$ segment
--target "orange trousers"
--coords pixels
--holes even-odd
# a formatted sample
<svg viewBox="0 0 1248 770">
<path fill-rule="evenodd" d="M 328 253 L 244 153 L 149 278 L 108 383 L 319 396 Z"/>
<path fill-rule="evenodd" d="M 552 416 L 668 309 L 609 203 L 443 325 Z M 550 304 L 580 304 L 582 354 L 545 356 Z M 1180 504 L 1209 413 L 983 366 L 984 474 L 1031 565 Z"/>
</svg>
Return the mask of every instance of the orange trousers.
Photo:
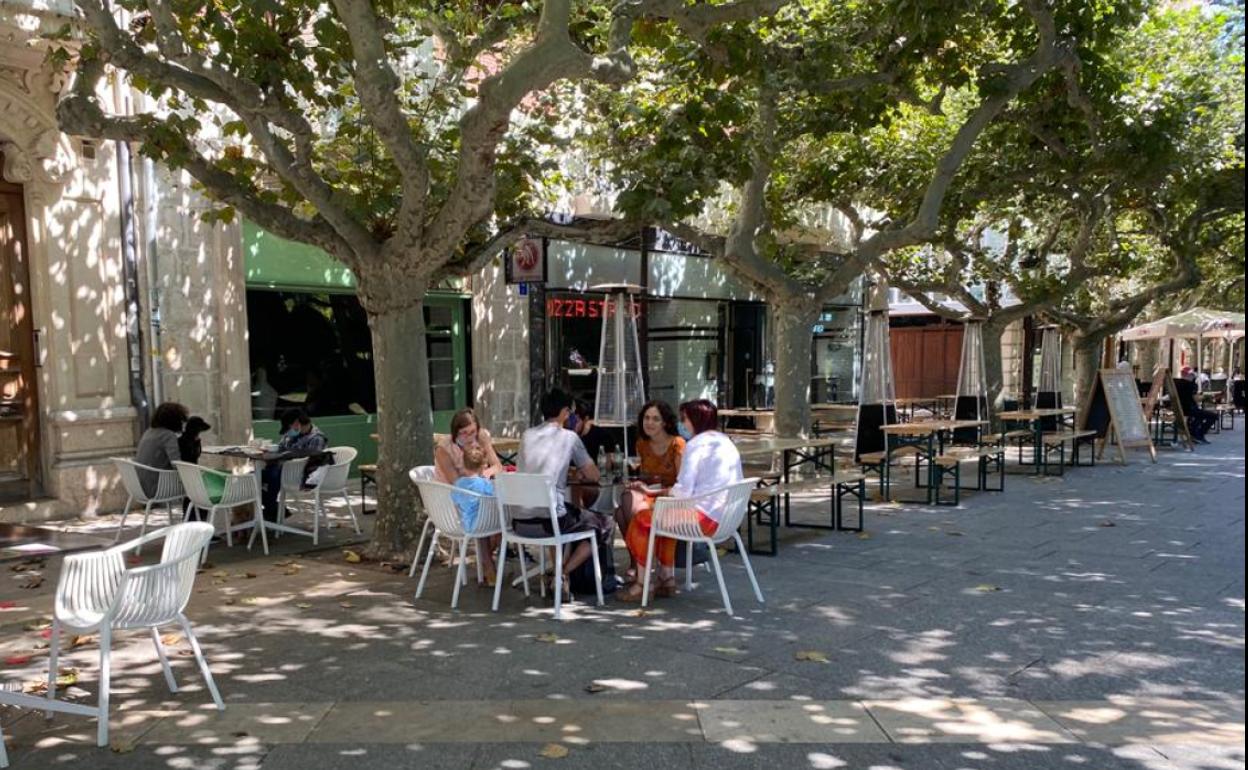
<svg viewBox="0 0 1248 770">
<path fill-rule="evenodd" d="M 647 506 L 636 514 L 630 522 L 625 537 L 625 542 L 634 562 L 641 570 L 647 567 L 647 555 L 653 512 L 654 497 L 650 497 Z M 674 567 L 677 541 L 663 537 L 656 537 L 655 550 L 659 564 L 664 567 Z M 715 532 L 718 527 L 717 521 L 699 512 L 699 526 L 703 533 L 709 536 Z"/>
</svg>

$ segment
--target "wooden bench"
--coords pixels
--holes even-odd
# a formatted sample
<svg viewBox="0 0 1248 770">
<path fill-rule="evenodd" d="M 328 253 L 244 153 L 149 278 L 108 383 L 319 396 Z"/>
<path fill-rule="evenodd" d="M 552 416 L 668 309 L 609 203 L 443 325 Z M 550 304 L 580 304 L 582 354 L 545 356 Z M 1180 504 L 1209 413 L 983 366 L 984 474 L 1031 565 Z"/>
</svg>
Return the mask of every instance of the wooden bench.
<svg viewBox="0 0 1248 770">
<path fill-rule="evenodd" d="M 978 491 L 1004 491 L 1005 475 L 1005 449 L 1002 444 L 974 446 L 955 446 L 947 449 L 933 460 L 937 470 L 936 476 L 935 505 L 960 505 L 960 490 L 971 489 Z M 961 465 L 969 461 L 977 462 L 976 484 L 972 487 L 964 487 L 961 483 Z M 953 498 L 951 502 L 942 502 L 940 493 L 946 476 L 953 476 Z M 996 472 L 999 478 L 998 485 L 994 487 L 987 485 L 990 468 Z"/>
<path fill-rule="evenodd" d="M 830 493 L 830 521 L 828 525 L 811 523 L 793 522 L 786 511 L 784 526 L 842 531 L 863 531 L 866 473 L 852 469 L 841 469 L 833 476 L 819 476 L 782 483 L 762 484 L 751 493 L 747 518 L 747 548 L 751 554 L 776 555 L 778 548 L 777 536 L 780 519 L 781 500 L 787 495 L 826 491 Z M 769 529 L 768 550 L 756 549 L 754 542 L 754 525 Z M 857 498 L 857 511 L 851 522 L 846 515 L 844 500 L 846 496 Z"/>
<path fill-rule="evenodd" d="M 1056 450 L 1059 454 L 1059 471 L 1058 475 L 1062 475 L 1062 470 L 1066 464 L 1066 448 L 1068 444 L 1071 449 L 1071 456 L 1070 463 L 1071 467 L 1085 465 L 1079 461 L 1081 447 L 1085 444 L 1094 442 L 1098 434 L 1095 430 L 1061 430 L 1043 433 L 1044 455 L 1043 460 L 1045 473 L 1048 474 L 1048 459 L 1050 452 Z M 1095 466 L 1096 454 L 1094 450 L 1088 453 L 1092 461 L 1086 465 Z"/>
</svg>

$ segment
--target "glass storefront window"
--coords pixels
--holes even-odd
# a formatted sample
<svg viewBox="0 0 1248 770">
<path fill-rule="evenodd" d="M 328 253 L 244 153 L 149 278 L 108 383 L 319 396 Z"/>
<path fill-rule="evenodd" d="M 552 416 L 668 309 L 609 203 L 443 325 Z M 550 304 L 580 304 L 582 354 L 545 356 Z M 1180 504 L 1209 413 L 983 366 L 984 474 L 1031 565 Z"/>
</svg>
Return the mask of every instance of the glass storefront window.
<svg viewBox="0 0 1248 770">
<path fill-rule="evenodd" d="M 859 356 L 862 322 L 861 307 L 855 306 L 825 306 L 813 331 L 811 399 L 813 403 L 825 403 L 848 402 L 856 400 L 860 360 Z"/>
<path fill-rule="evenodd" d="M 718 400 L 721 369 L 720 326 L 720 303 L 713 301 L 691 300 L 651 300 L 648 304 L 648 332 L 649 374 L 647 387 L 650 398 L 663 400 L 673 405 L 699 398 Z"/>
</svg>

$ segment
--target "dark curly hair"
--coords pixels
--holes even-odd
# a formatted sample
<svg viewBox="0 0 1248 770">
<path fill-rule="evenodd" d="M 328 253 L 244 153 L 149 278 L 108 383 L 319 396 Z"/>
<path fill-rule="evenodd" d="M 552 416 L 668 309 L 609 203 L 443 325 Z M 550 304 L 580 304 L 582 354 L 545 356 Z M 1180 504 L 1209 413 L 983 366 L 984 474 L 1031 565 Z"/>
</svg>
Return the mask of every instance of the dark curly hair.
<svg viewBox="0 0 1248 770">
<path fill-rule="evenodd" d="M 640 440 L 650 440 L 644 429 L 644 419 L 647 412 L 652 408 L 657 409 L 661 418 L 664 431 L 670 436 L 674 437 L 679 435 L 677 425 L 677 417 L 675 412 L 669 404 L 660 400 L 652 400 L 643 405 L 638 415 L 636 431 Z"/>
<path fill-rule="evenodd" d="M 189 416 L 189 410 L 184 405 L 174 402 L 164 402 L 159 405 L 154 412 L 151 421 L 151 426 L 155 428 L 163 428 L 178 433 L 182 432 L 184 426 Z"/>
</svg>

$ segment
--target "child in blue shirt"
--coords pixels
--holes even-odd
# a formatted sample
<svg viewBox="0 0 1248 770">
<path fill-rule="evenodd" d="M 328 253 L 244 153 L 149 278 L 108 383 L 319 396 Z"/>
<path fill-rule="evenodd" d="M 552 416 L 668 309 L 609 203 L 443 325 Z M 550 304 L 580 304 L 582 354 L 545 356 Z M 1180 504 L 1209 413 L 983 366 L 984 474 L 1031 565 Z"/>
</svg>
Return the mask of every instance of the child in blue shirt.
<svg viewBox="0 0 1248 770">
<path fill-rule="evenodd" d="M 482 495 L 494 496 L 493 482 L 480 475 L 488 464 L 488 459 L 484 451 L 478 446 L 473 445 L 463 449 L 463 474 L 454 483 L 454 487 Z M 452 492 L 452 499 L 460 513 L 465 531 L 475 530 L 480 504 L 480 498 L 471 495 Z M 494 584 L 496 567 L 493 555 L 500 539 L 496 536 L 479 540 L 477 553 L 481 555 L 482 565 L 490 585 Z"/>
</svg>

